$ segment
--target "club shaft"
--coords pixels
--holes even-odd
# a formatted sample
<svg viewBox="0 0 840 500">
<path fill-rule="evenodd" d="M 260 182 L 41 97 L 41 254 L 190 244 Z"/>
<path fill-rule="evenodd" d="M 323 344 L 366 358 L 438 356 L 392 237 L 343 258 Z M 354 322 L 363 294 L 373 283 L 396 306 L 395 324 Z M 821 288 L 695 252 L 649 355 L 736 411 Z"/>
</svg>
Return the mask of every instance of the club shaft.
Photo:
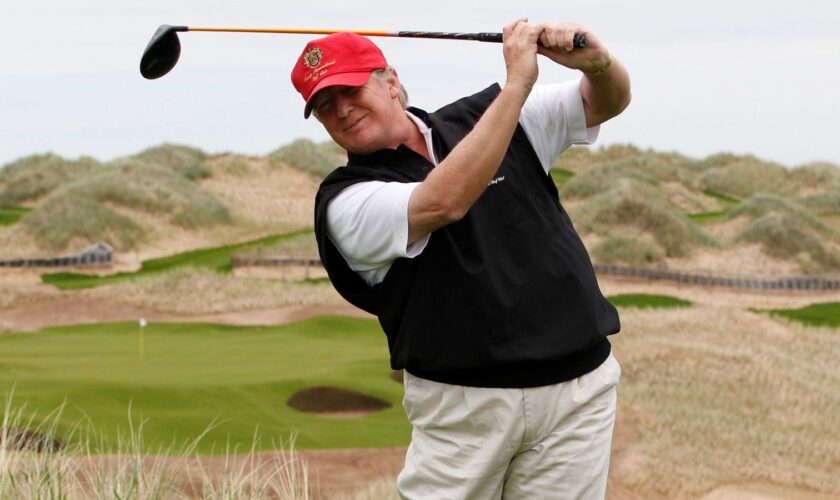
<svg viewBox="0 0 840 500">
<path fill-rule="evenodd" d="M 312 34 L 318 34 L 327 35 L 339 32 L 348 31 L 364 36 L 398 37 L 444 39 L 468 40 L 501 43 L 503 39 L 502 33 L 485 32 L 479 33 L 444 32 L 399 31 L 355 30 L 319 29 L 299 28 L 246 28 L 224 27 L 195 27 L 191 26 L 177 31 L 237 32 L 258 33 Z M 575 37 L 575 47 L 581 48 L 586 46 L 585 36 L 578 33 Z"/>
</svg>

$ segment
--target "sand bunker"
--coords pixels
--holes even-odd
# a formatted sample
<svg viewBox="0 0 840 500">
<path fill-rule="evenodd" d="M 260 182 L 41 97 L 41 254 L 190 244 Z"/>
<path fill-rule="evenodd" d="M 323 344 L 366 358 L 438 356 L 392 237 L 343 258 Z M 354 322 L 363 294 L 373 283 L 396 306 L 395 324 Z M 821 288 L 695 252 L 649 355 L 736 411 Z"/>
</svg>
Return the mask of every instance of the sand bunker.
<svg viewBox="0 0 840 500">
<path fill-rule="evenodd" d="M 355 391 L 325 386 L 319 386 L 298 391 L 288 400 L 288 405 L 297 410 L 322 416 L 344 418 L 352 418 L 366 415 L 390 408 L 391 404 L 383 400 Z"/>
</svg>

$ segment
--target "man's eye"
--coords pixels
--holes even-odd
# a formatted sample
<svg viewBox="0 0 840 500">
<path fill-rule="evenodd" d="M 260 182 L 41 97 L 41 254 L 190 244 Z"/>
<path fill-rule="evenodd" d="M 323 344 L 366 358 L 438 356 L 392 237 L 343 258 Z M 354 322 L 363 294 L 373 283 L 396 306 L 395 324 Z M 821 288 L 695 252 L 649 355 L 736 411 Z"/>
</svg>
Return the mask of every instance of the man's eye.
<svg viewBox="0 0 840 500">
<path fill-rule="evenodd" d="M 315 108 L 320 111 L 322 111 L 328 109 L 332 104 L 332 100 L 328 99 L 323 99 L 316 104 Z"/>
</svg>

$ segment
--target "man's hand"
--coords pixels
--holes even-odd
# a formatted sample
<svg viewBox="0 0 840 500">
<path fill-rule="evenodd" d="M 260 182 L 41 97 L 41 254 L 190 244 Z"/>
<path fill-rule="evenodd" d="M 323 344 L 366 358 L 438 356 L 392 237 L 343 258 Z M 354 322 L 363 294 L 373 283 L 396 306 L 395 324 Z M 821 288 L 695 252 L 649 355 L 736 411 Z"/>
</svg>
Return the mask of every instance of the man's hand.
<svg viewBox="0 0 840 500">
<path fill-rule="evenodd" d="M 584 75 L 581 81 L 580 90 L 583 102 L 587 126 L 592 127 L 602 123 L 622 112 L 630 102 L 630 86 L 629 77 L 623 65 L 613 58 L 595 34 L 580 25 L 572 23 L 541 24 L 539 53 L 564 66 L 582 71 Z M 576 33 L 584 34 L 586 38 L 586 48 L 573 48 L 573 38 Z"/>
<path fill-rule="evenodd" d="M 585 73 L 592 74 L 604 71 L 610 63 L 610 54 L 597 37 L 583 26 L 572 23 L 562 23 L 558 24 L 541 24 L 542 30 L 539 39 L 539 53 L 566 67 L 579 70 Z M 573 48 L 573 38 L 577 32 L 586 36 L 586 48 Z"/>
<path fill-rule="evenodd" d="M 506 85 L 522 85 L 529 93 L 537 79 L 538 73 L 538 67 L 536 59 L 537 51 L 537 41 L 543 28 L 539 25 L 528 24 L 526 19 L 522 18 L 511 22 L 503 28 L 503 37 L 504 43 L 503 50 L 507 73 Z"/>
</svg>

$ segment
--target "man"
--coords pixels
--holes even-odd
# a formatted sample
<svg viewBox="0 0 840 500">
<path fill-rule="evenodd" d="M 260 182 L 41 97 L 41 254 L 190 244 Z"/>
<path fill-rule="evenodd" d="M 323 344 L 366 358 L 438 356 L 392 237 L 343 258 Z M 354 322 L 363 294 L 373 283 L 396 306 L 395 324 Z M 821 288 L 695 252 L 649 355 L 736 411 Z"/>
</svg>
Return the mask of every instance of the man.
<svg viewBox="0 0 840 500">
<path fill-rule="evenodd" d="M 431 113 L 406 106 L 406 94 L 395 71 L 372 41 L 344 32 L 309 42 L 292 71 L 292 81 L 306 102 L 304 115 L 314 114 L 336 142 L 348 151 L 348 164 L 325 178 L 316 197 L 316 231 L 321 257 L 335 287 L 350 302 L 378 316 L 388 339 L 392 368 L 405 370 L 405 409 L 414 431 L 397 487 L 404 498 L 603 498 L 605 491 L 615 407 L 615 387 L 621 374 L 606 337 L 619 331 L 618 314 L 600 293 L 588 255 L 560 202 L 548 172 L 555 156 L 574 143 L 592 143 L 599 124 L 620 113 L 629 104 L 629 79 L 623 66 L 610 55 L 595 35 L 577 24 L 544 25 L 518 20 L 505 26 L 503 51 L 507 72 L 504 88 L 495 85 Z M 538 53 L 584 74 L 579 81 L 543 86 L 536 85 Z M 586 34 L 587 48 L 573 48 L 574 33 Z"/>
</svg>

